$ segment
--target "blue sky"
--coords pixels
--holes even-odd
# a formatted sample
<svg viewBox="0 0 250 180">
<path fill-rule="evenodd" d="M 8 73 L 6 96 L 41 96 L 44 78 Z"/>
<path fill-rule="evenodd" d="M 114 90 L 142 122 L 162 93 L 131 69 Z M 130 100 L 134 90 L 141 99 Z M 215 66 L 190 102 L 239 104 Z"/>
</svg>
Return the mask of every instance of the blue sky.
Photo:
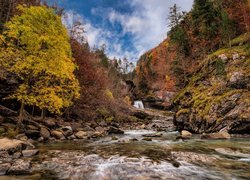
<svg viewBox="0 0 250 180">
<path fill-rule="evenodd" d="M 123 58 L 126 57 L 131 61 L 135 61 L 145 52 L 159 44 L 165 37 L 168 30 L 167 23 L 168 25 L 167 18 L 169 12 L 169 8 L 176 3 L 182 10 L 189 11 L 193 5 L 193 0 L 61 0 L 57 0 L 60 6 L 64 8 L 66 13 L 64 20 L 67 24 L 71 24 L 74 18 L 84 23 L 85 34 L 84 35 L 87 39 L 91 47 L 98 47 L 104 43 L 106 46 L 106 51 L 109 57 Z"/>
</svg>

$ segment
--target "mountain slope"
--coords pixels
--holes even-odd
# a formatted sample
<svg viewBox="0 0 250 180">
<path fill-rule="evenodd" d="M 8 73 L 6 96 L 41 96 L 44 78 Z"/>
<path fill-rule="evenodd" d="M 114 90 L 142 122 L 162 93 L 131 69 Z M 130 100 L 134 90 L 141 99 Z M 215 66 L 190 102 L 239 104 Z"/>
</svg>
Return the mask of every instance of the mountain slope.
<svg viewBox="0 0 250 180">
<path fill-rule="evenodd" d="M 205 58 L 198 71 L 194 74 L 189 83 L 174 99 L 174 103 L 177 110 L 175 122 L 179 130 L 186 129 L 196 133 L 211 132 L 219 131 L 224 128 L 231 133 L 250 133 L 250 100 L 249 102 L 250 92 L 250 33 L 241 36 L 232 41 L 233 43 L 233 47 L 220 49 L 214 53 Z"/>
</svg>

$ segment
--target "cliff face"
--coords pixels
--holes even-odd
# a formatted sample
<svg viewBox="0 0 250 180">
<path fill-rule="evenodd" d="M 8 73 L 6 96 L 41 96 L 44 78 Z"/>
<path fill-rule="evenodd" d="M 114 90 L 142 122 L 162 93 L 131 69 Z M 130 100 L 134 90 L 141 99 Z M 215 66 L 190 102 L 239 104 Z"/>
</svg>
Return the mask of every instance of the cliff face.
<svg viewBox="0 0 250 180">
<path fill-rule="evenodd" d="M 160 45 L 144 54 L 138 62 L 136 69 L 137 76 L 136 79 L 136 83 L 138 88 L 141 93 L 141 95 L 149 99 L 152 98 L 162 99 L 166 101 L 166 103 L 170 102 L 171 97 L 172 98 L 173 94 L 176 90 L 176 82 L 175 77 L 171 75 L 171 65 L 173 62 L 173 56 L 175 56 L 175 52 L 167 50 L 169 46 L 169 40 L 167 39 L 160 44 Z"/>
<path fill-rule="evenodd" d="M 204 19 L 195 20 L 192 16 L 194 9 L 194 7 L 191 12 L 187 14 L 180 24 L 181 28 L 185 31 L 185 45 L 189 52 L 182 53 L 181 46 L 171 40 L 170 35 L 161 43 L 155 48 L 145 53 L 139 60 L 137 64 L 135 81 L 140 95 L 146 99 L 157 99 L 163 101 L 160 105 L 169 106 L 175 95 L 188 84 L 190 79 L 194 73 L 199 69 L 199 65 L 206 56 L 211 53 L 224 46 L 225 35 L 222 29 L 215 29 L 213 36 L 207 36 L 206 33 L 203 33 L 204 29 L 203 24 Z M 245 2 L 242 0 L 230 1 L 232 0 L 222 0 L 220 6 L 234 25 L 234 28 L 228 32 L 228 38 L 233 38 L 248 31 L 249 31 L 250 17 L 249 1 Z M 217 26 L 221 25 L 219 21 L 212 23 L 217 23 Z M 218 4 L 214 3 L 215 8 L 217 8 Z M 194 21 L 198 24 L 194 27 Z"/>
<path fill-rule="evenodd" d="M 229 48 L 221 49 L 210 55 L 204 59 L 197 72 L 194 74 L 189 83 L 174 99 L 174 103 L 177 110 L 175 122 L 179 130 L 186 129 L 196 133 L 211 132 L 221 131 L 221 129 L 225 129 L 232 133 L 250 133 L 250 127 L 250 79 L 250 33 L 241 36 L 233 40 L 232 43 L 233 47 Z"/>
</svg>

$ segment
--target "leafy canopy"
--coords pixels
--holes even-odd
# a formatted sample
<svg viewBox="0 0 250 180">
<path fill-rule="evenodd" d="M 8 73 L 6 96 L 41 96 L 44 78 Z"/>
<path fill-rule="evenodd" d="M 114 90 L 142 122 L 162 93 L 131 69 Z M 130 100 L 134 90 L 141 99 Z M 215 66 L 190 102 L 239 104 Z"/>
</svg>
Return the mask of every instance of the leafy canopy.
<svg viewBox="0 0 250 180">
<path fill-rule="evenodd" d="M 55 14 L 54 10 L 43 6 L 26 8 L 28 7 L 19 6 L 18 8 L 22 13 L 18 16 L 14 16 L 6 25 L 6 29 L 0 39 L 0 64 L 5 70 L 14 74 L 19 77 L 20 81 L 19 87 L 11 97 L 16 99 L 24 104 L 37 106 L 42 109 L 47 109 L 53 113 L 60 113 L 61 108 L 69 106 L 73 98 L 79 97 L 79 85 L 74 75 L 74 71 L 76 67 L 72 59 L 71 48 L 69 42 L 69 38 L 66 29 L 61 22 L 61 18 Z"/>
</svg>

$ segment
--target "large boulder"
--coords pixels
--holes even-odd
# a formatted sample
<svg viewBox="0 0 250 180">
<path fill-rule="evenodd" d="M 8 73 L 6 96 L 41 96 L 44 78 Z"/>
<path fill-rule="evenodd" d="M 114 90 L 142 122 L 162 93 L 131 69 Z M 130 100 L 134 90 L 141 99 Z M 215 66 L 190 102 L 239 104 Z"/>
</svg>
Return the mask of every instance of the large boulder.
<svg viewBox="0 0 250 180">
<path fill-rule="evenodd" d="M 43 137 L 44 140 L 48 140 L 50 137 L 50 133 L 48 129 L 46 128 L 41 128 L 40 131 L 40 136 Z"/>
<path fill-rule="evenodd" d="M 64 134 L 60 131 L 56 130 L 52 130 L 54 131 L 51 131 L 51 135 L 57 139 L 61 139 L 61 140 L 65 139 L 65 138 Z"/>
<path fill-rule="evenodd" d="M 27 146 L 28 145 L 24 142 L 19 140 L 13 140 L 6 138 L 2 138 L 4 139 L 0 139 L 0 151 L 6 151 L 10 154 L 14 154 L 16 152 L 20 152 L 23 148 L 24 150 Z"/>
<path fill-rule="evenodd" d="M 31 162 L 28 160 L 18 159 L 18 160 L 14 162 L 10 168 L 9 167 L 8 174 L 18 175 L 21 175 L 30 174 L 31 170 Z"/>
<path fill-rule="evenodd" d="M 192 132 L 191 134 L 190 132 L 186 130 L 182 130 L 181 133 L 181 137 L 184 138 L 190 138 L 192 136 Z"/>
<path fill-rule="evenodd" d="M 217 132 L 219 133 L 204 134 L 200 137 L 203 139 L 230 139 L 231 137 L 231 135 L 227 132 Z"/>
<path fill-rule="evenodd" d="M 34 139 L 38 139 L 40 136 L 40 131 L 38 130 L 28 130 L 26 131 L 25 132 L 26 136 L 29 138 Z"/>
<path fill-rule="evenodd" d="M 23 150 L 22 153 L 23 157 L 30 157 L 38 154 L 39 152 L 39 150 L 35 149 L 31 150 Z"/>
<path fill-rule="evenodd" d="M 87 138 L 88 135 L 89 134 L 83 131 L 78 131 L 75 135 L 75 137 L 79 139 L 83 139 Z"/>
<path fill-rule="evenodd" d="M 6 175 L 7 172 L 11 166 L 11 164 L 9 163 L 2 163 L 4 164 L 0 164 L 0 177 L 2 175 Z"/>
</svg>

